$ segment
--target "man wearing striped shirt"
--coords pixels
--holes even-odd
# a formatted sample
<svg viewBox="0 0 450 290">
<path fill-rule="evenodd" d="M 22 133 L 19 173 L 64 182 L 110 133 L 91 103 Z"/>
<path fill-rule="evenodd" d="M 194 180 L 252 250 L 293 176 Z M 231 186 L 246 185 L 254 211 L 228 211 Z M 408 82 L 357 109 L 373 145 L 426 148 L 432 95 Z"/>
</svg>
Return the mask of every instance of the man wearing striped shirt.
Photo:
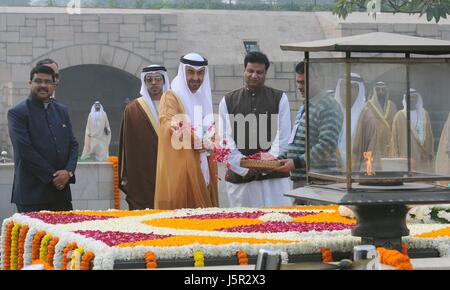
<svg viewBox="0 0 450 290">
<path fill-rule="evenodd" d="M 336 170 L 337 164 L 336 151 L 343 120 L 343 116 L 338 104 L 335 99 L 333 91 L 325 91 L 321 89 L 319 78 L 324 77 L 319 74 L 318 69 L 310 70 L 310 85 L 309 92 L 310 98 L 309 109 L 310 165 L 310 169 L 315 172 Z M 288 149 L 279 156 L 283 165 L 276 170 L 284 173 L 291 172 L 291 179 L 294 183 L 294 188 L 302 187 L 305 183 L 306 163 L 306 117 L 304 105 L 302 105 L 297 114 L 294 127 L 289 142 Z M 304 62 L 300 62 L 296 67 L 296 77 L 297 87 L 304 102 L 305 90 L 305 85 Z"/>
</svg>

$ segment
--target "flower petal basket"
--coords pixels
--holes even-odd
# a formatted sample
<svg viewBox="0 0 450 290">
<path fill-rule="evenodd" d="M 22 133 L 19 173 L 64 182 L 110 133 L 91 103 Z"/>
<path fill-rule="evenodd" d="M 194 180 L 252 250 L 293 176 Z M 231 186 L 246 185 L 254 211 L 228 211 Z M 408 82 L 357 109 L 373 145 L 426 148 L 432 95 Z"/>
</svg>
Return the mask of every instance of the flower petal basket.
<svg viewBox="0 0 450 290">
<path fill-rule="evenodd" d="M 281 166 L 282 165 L 280 161 L 278 160 L 255 160 L 249 159 L 251 160 L 241 160 L 240 162 L 240 166 L 243 167 L 251 169 L 275 169 Z"/>
</svg>

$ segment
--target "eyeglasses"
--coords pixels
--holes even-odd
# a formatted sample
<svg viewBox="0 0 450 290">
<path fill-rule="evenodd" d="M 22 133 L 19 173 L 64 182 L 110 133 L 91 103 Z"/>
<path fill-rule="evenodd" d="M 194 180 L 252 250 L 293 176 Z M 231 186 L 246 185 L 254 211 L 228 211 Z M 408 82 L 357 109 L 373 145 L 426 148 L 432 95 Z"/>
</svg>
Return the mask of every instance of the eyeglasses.
<svg viewBox="0 0 450 290">
<path fill-rule="evenodd" d="M 53 85 L 54 85 L 54 82 L 52 80 L 48 80 L 34 79 L 32 82 L 38 85 L 42 85 L 43 84 L 48 86 Z"/>
<path fill-rule="evenodd" d="M 148 82 L 152 82 L 154 81 L 159 82 L 163 80 L 164 79 L 160 76 L 157 76 L 153 77 L 147 77 L 145 80 Z"/>
</svg>

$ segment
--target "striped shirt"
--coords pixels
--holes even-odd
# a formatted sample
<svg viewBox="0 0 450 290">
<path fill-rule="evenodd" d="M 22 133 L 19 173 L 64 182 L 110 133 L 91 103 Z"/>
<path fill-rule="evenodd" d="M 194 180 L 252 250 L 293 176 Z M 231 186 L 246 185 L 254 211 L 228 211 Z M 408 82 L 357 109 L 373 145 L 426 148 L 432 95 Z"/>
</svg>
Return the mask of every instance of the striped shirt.
<svg viewBox="0 0 450 290">
<path fill-rule="evenodd" d="M 325 170 L 329 171 L 337 169 L 336 153 L 338 141 L 343 120 L 343 115 L 341 109 L 335 99 L 333 91 L 325 91 L 310 99 L 309 113 L 310 153 L 310 170 L 316 172 Z M 300 125 L 293 128 L 296 129 L 294 140 L 288 146 L 287 150 L 278 158 L 286 159 L 293 159 L 297 169 L 291 172 L 291 180 L 296 181 L 305 180 L 306 167 L 299 167 L 299 164 L 305 164 L 306 160 L 305 150 L 306 142 L 306 114 L 301 114 L 301 107 L 294 123 Z"/>
</svg>

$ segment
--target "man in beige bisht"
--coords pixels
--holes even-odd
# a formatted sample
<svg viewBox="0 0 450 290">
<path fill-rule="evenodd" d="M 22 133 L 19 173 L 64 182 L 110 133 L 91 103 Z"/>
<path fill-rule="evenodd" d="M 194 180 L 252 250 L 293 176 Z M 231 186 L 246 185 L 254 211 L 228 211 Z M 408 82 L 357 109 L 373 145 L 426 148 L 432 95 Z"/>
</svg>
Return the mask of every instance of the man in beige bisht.
<svg viewBox="0 0 450 290">
<path fill-rule="evenodd" d="M 374 162 L 372 166 L 374 171 L 381 170 L 381 158 L 385 157 L 389 157 L 390 151 L 391 130 L 389 125 L 385 118 L 383 113 L 379 110 L 380 106 L 374 100 L 366 101 L 364 80 L 357 73 L 351 73 L 351 90 L 352 98 L 351 121 L 352 157 L 352 171 L 359 172 L 361 171 L 366 172 L 364 152 L 371 151 Z M 346 139 L 345 110 L 343 104 L 345 104 L 345 96 L 346 88 L 344 79 L 339 79 L 335 93 L 338 101 L 344 113 L 344 119 L 341 134 L 339 141 L 339 150 L 341 157 L 341 165 L 345 166 L 346 162 Z"/>
<path fill-rule="evenodd" d="M 111 139 L 111 131 L 108 118 L 100 102 L 96 101 L 92 107 L 88 119 L 86 127 L 84 148 L 82 153 L 81 160 L 92 158 L 99 162 L 104 162 L 108 160 L 109 154 L 109 147 Z"/>
<path fill-rule="evenodd" d="M 193 140 L 202 140 L 206 131 L 214 126 L 211 89 L 208 71 L 208 61 L 197 53 L 190 53 L 180 58 L 178 74 L 171 83 L 172 90 L 165 93 L 162 97 L 159 110 L 160 129 L 159 134 L 155 199 L 155 208 L 162 209 L 196 208 L 201 207 L 218 207 L 217 177 L 217 166 L 204 148 L 200 141 L 200 146 Z"/>
<path fill-rule="evenodd" d="M 411 148 L 412 170 L 420 172 L 432 173 L 434 169 L 434 140 L 430 120 L 428 113 L 423 107 L 423 103 L 422 96 L 415 90 L 411 88 L 410 95 L 410 105 L 411 109 L 410 113 L 411 125 Z M 407 158 L 407 136 L 406 123 L 407 119 L 406 108 L 406 95 L 404 95 L 403 102 L 404 108 L 395 115 L 392 128 L 392 153 L 394 157 Z"/>
<path fill-rule="evenodd" d="M 366 167 L 365 166 L 366 161 L 364 157 L 364 152 L 372 152 L 372 156 L 374 161 L 372 167 L 374 171 L 389 170 L 389 168 L 383 168 L 382 159 L 390 157 L 391 151 L 391 131 L 393 119 L 397 111 L 396 105 L 390 100 L 388 88 L 384 82 L 377 82 L 374 88 L 372 97 L 366 104 L 360 116 L 359 125 L 356 132 L 357 136 L 364 136 L 354 140 L 354 158 L 360 158 L 361 162 L 360 170 L 365 171 Z"/>
<path fill-rule="evenodd" d="M 450 112 L 448 118 L 446 122 L 442 131 L 438 149 L 436 159 L 436 173 L 447 176 L 450 176 L 450 138 L 449 140 L 450 134 Z M 441 182 L 441 184 L 446 186 L 450 184 L 449 180 L 444 182 Z"/>
<path fill-rule="evenodd" d="M 380 81 L 375 84 L 373 89 L 373 93 L 371 99 L 372 103 L 376 108 L 382 115 L 391 128 L 394 117 L 397 112 L 397 107 L 394 102 L 390 98 L 390 94 L 389 90 L 387 86 L 384 82 Z"/>
</svg>

